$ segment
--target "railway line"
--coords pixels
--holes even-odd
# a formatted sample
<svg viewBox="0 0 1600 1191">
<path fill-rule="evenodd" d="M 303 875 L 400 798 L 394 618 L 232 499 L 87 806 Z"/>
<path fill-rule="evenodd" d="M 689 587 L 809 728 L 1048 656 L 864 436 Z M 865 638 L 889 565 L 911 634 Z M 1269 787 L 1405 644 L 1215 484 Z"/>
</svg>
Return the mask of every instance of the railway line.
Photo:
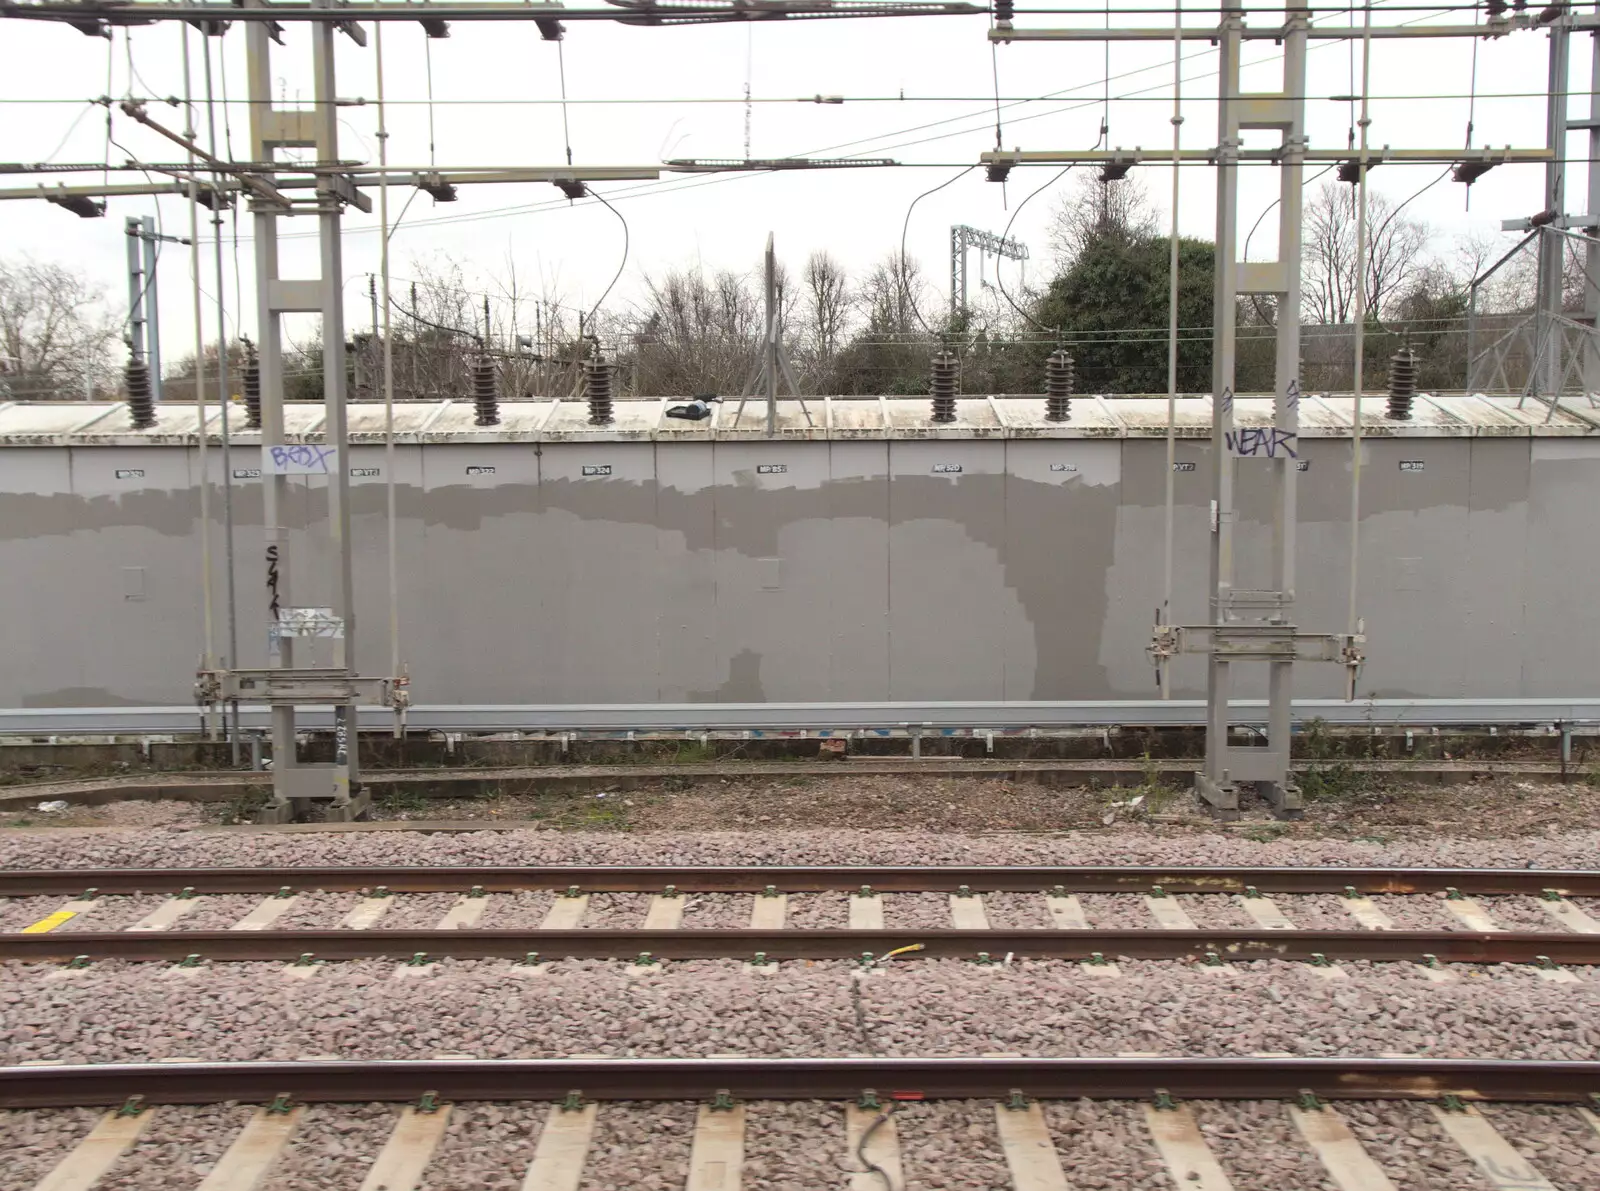
<svg viewBox="0 0 1600 1191">
<path fill-rule="evenodd" d="M 1108 1154 L 1070 1118 L 1087 1100 L 1120 1102 L 1101 1109 L 1126 1125 L 1125 1148 L 1143 1158 L 1150 1185 L 1233 1191 L 1242 1160 L 1233 1102 L 1249 1102 L 1245 1146 L 1286 1138 L 1301 1161 L 1339 1191 L 1392 1191 L 1413 1172 L 1393 1170 L 1395 1147 L 1380 1148 L 1383 1118 L 1398 1119 L 1414 1141 L 1422 1122 L 1461 1167 L 1474 1168 L 1496 1189 L 1562 1189 L 1593 1184 L 1551 1181 L 1535 1162 L 1568 1161 L 1556 1139 L 1600 1135 L 1592 1090 L 1600 1080 L 1600 1063 L 1506 1062 L 1426 1059 L 1164 1058 L 1028 1059 L 998 1055 L 980 1058 L 772 1060 L 768 1059 L 482 1061 L 456 1057 L 410 1062 L 171 1063 L 0 1068 L 0 1102 L 18 1126 L 50 1118 L 41 1110 L 111 1106 L 99 1120 L 81 1113 L 61 1127 L 35 1127 L 53 1143 L 32 1147 L 38 1176 L 32 1191 L 90 1188 L 109 1175 L 116 1185 L 144 1185 L 129 1151 L 182 1124 L 192 1105 L 226 1105 L 204 1189 L 296 1185 L 291 1172 L 314 1163 L 317 1128 L 359 1138 L 341 1156 L 351 1185 L 366 1191 L 452 1186 L 451 1135 L 469 1132 L 475 1108 L 515 1101 L 522 1117 L 499 1154 L 479 1152 L 525 1191 L 617 1184 L 586 1178 L 586 1167 L 617 1164 L 616 1123 L 660 1103 L 682 1123 L 681 1135 L 625 1157 L 652 1177 L 646 1185 L 698 1191 L 736 1191 L 746 1184 L 747 1155 L 788 1111 L 778 1099 L 805 1102 L 815 1134 L 811 1161 L 833 1176 L 822 1184 L 856 1189 L 940 1186 L 940 1155 L 914 1143 L 942 1101 L 966 1117 L 966 1148 L 988 1155 L 1015 1191 L 1062 1191 L 1084 1166 L 1103 1175 Z M 1509 1106 L 1529 1102 L 1549 1105 L 1539 1116 Z M 1402 1102 L 1425 1101 L 1419 1115 Z"/>
<path fill-rule="evenodd" d="M 1600 957 L 1600 869 L 1103 865 L 264 865 L 0 870 L 0 962 L 17 994 L 0 1025 L 63 1032 L 59 1045 L 13 1044 L 0 1075 L 0 1134 L 8 1137 L 7 1191 L 172 1187 L 225 1191 L 657 1188 L 912 1191 L 952 1188 L 1298 1191 L 1595 1191 L 1600 1138 L 1600 1062 L 1584 1043 Z M 1097 1024 L 1117 1007 L 1148 1023 L 1164 1003 L 1191 1023 L 1166 1034 Z M 84 1038 L 86 1016 L 133 993 L 118 1018 Z M 1237 1026 L 1272 1002 L 1277 1023 L 1266 1033 Z M 274 1041 L 272 1014 L 307 1018 Z M 1404 1020 L 1362 1027 L 1381 1004 Z M 669 1015 L 698 1022 L 651 1033 Z M 483 1030 L 483 1010 L 513 1023 Z"/>
<path fill-rule="evenodd" d="M 1064 959 L 1111 971 L 1117 960 L 1190 960 L 1211 966 L 1250 960 L 1301 961 L 1336 974 L 1339 960 L 1414 962 L 1437 972 L 1451 964 L 1534 964 L 1546 978 L 1576 979 L 1567 968 L 1600 965 L 1600 922 L 1583 907 L 1600 893 L 1600 871 L 1453 869 L 999 867 L 563 866 L 538 868 L 308 868 L 145 870 L 14 870 L 0 874 L 0 959 L 85 965 L 97 961 L 288 961 L 305 970 L 320 961 L 394 958 L 418 968 L 444 960 L 514 960 L 526 968 L 563 959 L 627 960 L 642 967 L 678 960 L 737 959 L 761 969 L 789 960 L 848 960 L 869 968 L 894 960 L 956 959 L 988 965 Z M 336 921 L 317 922 L 314 899 L 338 892 L 361 895 Z M 1434 928 L 1404 928 L 1376 898 L 1443 919 Z M 206 902 L 267 894 L 223 926 Z M 435 921 L 385 926 L 408 901 Z M 41 901 L 68 890 L 77 894 L 38 917 Z M 1006 899 L 998 922 L 985 895 Z M 282 930 L 292 911 L 306 924 Z M 590 911 L 595 897 L 616 903 Z M 92 929 L 110 919 L 123 929 Z M 438 914 L 442 894 L 457 896 Z"/>
</svg>

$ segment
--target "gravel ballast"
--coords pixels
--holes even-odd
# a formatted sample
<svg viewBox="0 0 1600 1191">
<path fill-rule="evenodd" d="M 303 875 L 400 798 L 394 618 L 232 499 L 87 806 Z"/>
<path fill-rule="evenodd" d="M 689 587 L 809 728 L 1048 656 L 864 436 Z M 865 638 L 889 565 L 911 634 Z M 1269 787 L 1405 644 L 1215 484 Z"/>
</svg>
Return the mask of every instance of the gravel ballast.
<svg viewBox="0 0 1600 1191">
<path fill-rule="evenodd" d="M 101 1110 L 86 1108 L 71 1108 L 33 1111 L 0 1111 L 0 1138 L 3 1142 L 3 1162 L 0 1166 L 0 1187 L 32 1187 L 51 1171 L 60 1161 L 94 1126 L 103 1115 Z"/>
<path fill-rule="evenodd" d="M 570 1056 L 1095 1055 L 1379 1054 L 1592 1060 L 1600 1050 L 1600 971 L 1576 967 L 1577 983 L 1550 983 L 1528 967 L 1452 966 L 1453 981 L 1435 984 L 1412 964 L 1343 962 L 1344 979 L 1328 979 L 1299 964 L 1259 961 L 1210 970 L 1184 962 L 1122 961 L 1120 980 L 1086 974 L 1075 962 L 1018 960 L 992 969 L 957 960 L 895 959 L 861 979 L 848 961 L 784 961 L 770 976 L 746 972 L 738 961 L 681 961 L 643 972 L 623 962 L 556 959 L 539 972 L 504 961 L 442 961 L 428 972 L 397 978 L 397 959 L 326 963 L 308 980 L 285 979 L 282 963 L 203 964 L 195 970 L 109 961 L 66 975 L 49 965 L 0 964 L 0 1061 L 126 1062 L 165 1059 L 429 1058 L 444 1053 L 490 1058 Z M 1220 830 L 1159 831 L 1136 827 L 1066 836 L 837 830 L 636 834 L 538 831 L 471 834 L 223 835 L 162 828 L 69 838 L 0 834 L 0 864 L 12 867 L 182 867 L 208 865 L 739 864 L 1315 864 L 1593 867 L 1600 832 L 1495 841 L 1447 837 L 1392 841 L 1249 837 Z M 902 1103 L 894 1113 L 910 1191 L 1001 1191 L 1011 1186 L 990 1102 Z M 1171 1181 L 1145 1130 L 1141 1104 L 1080 1102 L 1042 1106 L 1073 1191 L 1166 1191 Z M 747 1112 L 746 1191 L 809 1191 L 849 1185 L 842 1104 L 753 1103 Z M 696 1105 L 605 1104 L 599 1114 L 582 1190 L 681 1188 L 688 1166 Z M 459 1104 L 420 1191 L 518 1190 L 550 1107 L 543 1104 Z M 1281 1104 L 1201 1103 L 1190 1105 L 1238 1191 L 1323 1191 L 1331 1186 Z M 399 1105 L 317 1106 L 311 1108 L 263 1191 L 357 1185 L 393 1127 Z M 1483 1180 L 1421 1105 L 1336 1105 L 1402 1191 L 1477 1190 Z M 192 1186 L 203 1177 L 252 1112 L 249 1107 L 164 1108 L 103 1185 L 132 1190 Z M 1600 1191 L 1600 1139 L 1569 1109 L 1490 1106 L 1484 1112 L 1561 1191 Z M 28 1191 L 102 1114 L 77 1111 L 0 1115 L 8 1154 L 0 1185 Z M 907 933 L 951 925 L 948 893 L 884 894 L 885 925 Z M 480 927 L 537 929 L 556 898 L 550 890 L 489 895 Z M 684 928 L 746 927 L 755 895 L 685 894 Z M 1050 928 L 1043 891 L 1001 894 L 978 889 L 993 927 Z M 1152 928 L 1157 924 L 1140 893 L 1078 895 L 1094 927 Z M 335 929 L 362 895 L 305 891 L 276 927 Z M 1468 929 L 1438 896 L 1377 898 L 1401 929 Z M 1337 895 L 1271 895 L 1302 929 L 1357 929 Z M 378 928 L 433 928 L 461 894 L 395 895 Z M 788 896 L 789 927 L 846 927 L 849 890 Z M 651 893 L 592 894 L 583 927 L 641 928 Z M 1255 926 L 1236 896 L 1175 896 L 1202 931 Z M 265 896 L 205 896 L 174 930 L 229 928 Z M 1481 897 L 1482 907 L 1506 929 L 1560 930 L 1533 897 Z M 63 929 L 123 929 L 165 898 L 115 897 Z M 70 898 L 0 900 L 0 929 L 20 930 Z"/>
<path fill-rule="evenodd" d="M 1583 830 L 1548 836 L 1492 840 L 1444 835 L 1379 842 L 1372 839 L 1276 838 L 1261 840 L 1224 831 L 1127 829 L 1056 834 L 964 834 L 900 830 L 813 829 L 787 832 L 736 832 L 652 833 L 517 831 L 435 834 L 411 832 L 262 834 L 197 832 L 159 828 L 82 836 L 0 833 L 0 865 L 10 868 L 174 867 L 303 865 L 782 864 L 936 865 L 953 864 L 1289 865 L 1438 866 L 1592 869 L 1600 852 L 1600 830 Z"/>
</svg>

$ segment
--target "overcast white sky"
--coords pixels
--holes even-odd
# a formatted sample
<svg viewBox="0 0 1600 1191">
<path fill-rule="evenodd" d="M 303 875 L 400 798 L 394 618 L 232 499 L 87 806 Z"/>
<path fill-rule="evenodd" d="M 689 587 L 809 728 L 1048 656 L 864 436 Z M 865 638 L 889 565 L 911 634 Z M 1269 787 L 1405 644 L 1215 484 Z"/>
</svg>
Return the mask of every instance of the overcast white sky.
<svg viewBox="0 0 1600 1191">
<path fill-rule="evenodd" d="M 698 260 L 708 267 L 755 268 L 769 230 L 792 267 L 820 247 L 860 270 L 898 246 L 908 203 L 994 145 L 994 89 L 987 17 L 971 16 L 648 29 L 593 22 L 568 23 L 565 58 L 572 150 L 578 165 L 649 165 L 668 157 L 743 157 L 746 71 L 758 101 L 841 93 L 843 106 L 757 101 L 753 115 L 751 155 L 886 156 L 928 168 L 708 177 L 667 175 L 661 183 L 599 184 L 630 224 L 632 252 L 607 306 L 619 309 L 639 296 L 644 275 Z M 417 196 L 392 242 L 397 291 L 419 261 L 452 256 L 478 285 L 516 270 L 523 285 L 580 308 L 595 302 L 622 260 L 622 229 L 610 210 L 591 202 L 568 205 L 551 185 L 466 187 L 453 205 Z M 547 102 L 560 98 L 557 51 L 530 23 L 455 23 L 450 39 L 431 42 L 435 155 L 439 167 L 559 165 L 564 159 L 561 107 Z M 6 102 L 5 160 L 101 162 L 106 151 L 105 112 L 84 102 L 107 92 L 120 98 L 131 89 L 124 31 L 109 45 L 63 25 L 8 21 L 0 45 L 0 98 Z M 1102 117 L 1108 55 L 1098 44 L 1021 43 L 997 48 L 999 90 L 1006 99 L 1057 96 L 1002 107 L 1004 146 L 1036 149 L 1092 146 Z M 1473 49 L 1464 40 L 1374 41 L 1372 145 L 1451 148 L 1465 142 Z M 125 289 L 123 217 L 156 211 L 154 199 L 113 199 L 107 220 L 83 220 L 41 201 L 0 206 L 0 257 L 26 253 L 84 268 L 120 302 Z M 1475 145 L 1543 146 L 1548 36 L 1532 30 L 1478 45 Z M 1003 188 L 974 171 L 915 207 L 907 243 L 943 293 L 948 227 L 958 221 L 1001 232 L 1017 203 L 1056 171 L 1019 168 Z M 1109 145 L 1159 151 L 1171 147 L 1171 45 L 1121 44 L 1110 47 Z M 1407 208 L 1437 227 L 1439 252 L 1468 228 L 1498 233 L 1499 220 L 1539 209 L 1542 166 L 1497 167 L 1471 190 L 1445 180 Z M 391 106 L 391 164 L 422 167 L 430 163 L 425 36 L 416 24 L 387 26 L 384 74 Z M 1351 92 L 1352 47 L 1328 40 L 1310 50 L 1310 130 L 1313 147 L 1342 148 L 1351 118 L 1348 106 L 1322 98 Z M 179 24 L 131 31 L 134 95 L 182 94 Z M 1215 144 L 1215 51 L 1205 41 L 1185 43 L 1185 146 Z M 161 274 L 165 355 L 170 362 L 192 346 L 188 249 L 168 248 Z M 378 266 L 376 215 L 346 219 L 347 315 L 357 329 L 367 322 L 366 274 Z M 1181 225 L 1187 235 L 1214 236 L 1214 173 L 1199 166 L 1182 171 Z M 310 100 L 308 32 L 292 24 L 272 72 L 287 103 Z M 181 151 L 117 113 L 111 159 L 181 160 Z M 338 39 L 339 95 L 375 100 L 374 50 Z M 1026 206 L 1011 229 L 1032 247 L 1034 277 L 1046 266 L 1051 190 Z M 376 109 L 344 109 L 341 155 L 376 162 Z M 310 276 L 317 270 L 314 223 L 285 220 L 284 274 Z M 249 217 L 241 220 L 242 306 L 235 299 L 229 243 L 228 316 L 254 334 Z M 1398 201 L 1429 182 L 1441 168 L 1382 166 L 1372 184 Z M 1247 170 L 1240 211 L 1246 230 L 1277 191 L 1273 170 Z M 1260 41 L 1246 48 L 1246 85 L 1268 89 L 1277 82 L 1276 46 Z M 219 43 L 229 96 L 243 96 L 245 40 L 238 26 Z M 1135 171 L 1164 212 L 1170 200 L 1171 172 L 1155 166 Z M 165 230 L 187 234 L 187 203 L 175 197 L 158 203 Z M 1251 246 L 1254 260 L 1274 255 L 1274 224 L 1266 219 Z M 232 107 L 233 152 L 246 156 L 246 111 Z M 1571 173 L 1569 211 L 1583 207 L 1584 167 Z M 155 117 L 181 129 L 180 111 L 153 105 Z M 1114 24 L 1163 23 L 1159 17 L 1128 16 Z M 1586 52 L 1575 51 L 1577 78 L 1587 78 Z M 209 247 L 201 279 L 213 288 Z M 396 214 L 410 191 L 390 193 Z M 1020 17 L 1019 26 L 1066 20 Z"/>
</svg>

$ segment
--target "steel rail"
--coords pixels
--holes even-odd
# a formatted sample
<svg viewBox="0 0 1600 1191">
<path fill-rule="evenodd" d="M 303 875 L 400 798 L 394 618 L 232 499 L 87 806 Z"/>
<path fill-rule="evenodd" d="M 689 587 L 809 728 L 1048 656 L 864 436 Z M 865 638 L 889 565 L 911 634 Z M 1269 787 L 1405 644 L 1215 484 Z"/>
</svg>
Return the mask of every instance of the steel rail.
<svg viewBox="0 0 1600 1191">
<path fill-rule="evenodd" d="M 585 1100 L 697 1100 L 725 1093 L 739 1100 L 854 1099 L 867 1090 L 896 1099 L 1009 1098 L 1014 1090 L 1032 1098 L 1148 1099 L 1160 1091 L 1178 1099 L 1296 1099 L 1305 1091 L 1327 1100 L 1437 1099 L 1450 1094 L 1464 1100 L 1583 1103 L 1600 1084 L 1600 1062 L 1408 1058 L 941 1058 L 651 1059 L 582 1059 L 331 1061 L 145 1064 L 0 1068 L 0 1109 L 121 1105 L 138 1096 L 146 1104 L 268 1103 L 286 1096 L 286 1102 L 407 1102 L 431 1093 L 441 1101 L 565 1100 L 573 1092 Z"/>
<path fill-rule="evenodd" d="M 661 892 L 669 885 L 682 892 L 797 893 L 854 890 L 867 885 L 875 892 L 1031 892 L 1214 893 L 1313 893 L 1404 894 L 1460 892 L 1466 894 L 1600 896 L 1600 870 L 1435 868 L 1063 866 L 772 866 L 325 867 L 321 866 L 10 870 L 0 871 L 0 896 L 78 895 L 92 888 L 99 895 L 138 893 L 270 894 L 288 890 L 423 892 L 511 892 L 540 889 L 592 892 Z"/>
<path fill-rule="evenodd" d="M 1204 723 L 1205 700 L 1147 700 L 700 704 L 416 705 L 408 712 L 408 721 L 416 731 L 499 732 L 748 730 L 754 732 L 910 730 L 970 729 L 989 730 L 1099 726 L 1196 726 Z M 1370 726 L 1538 725 L 1600 722 L 1600 698 L 1531 698 L 1469 699 L 1418 698 L 1361 700 L 1297 699 L 1292 706 L 1297 720 Z M 199 734 L 200 713 L 194 705 L 105 707 L 0 708 L 0 733 L 42 736 L 56 734 Z M 391 727 L 393 710 L 381 707 L 360 707 L 360 724 L 376 731 Z M 325 709 L 307 708 L 301 712 L 309 729 L 331 730 L 332 716 Z M 244 707 L 241 722 L 247 728 L 265 728 L 269 718 L 266 707 Z M 1241 700 L 1235 705 L 1242 724 L 1256 713 L 1265 721 L 1265 700 Z"/>
<path fill-rule="evenodd" d="M 534 929 L 322 930 L 264 931 L 196 930 L 0 934 L 0 960 L 67 962 L 74 960 L 174 961 L 194 958 L 228 962 L 393 959 L 421 963 L 444 959 L 630 959 L 671 960 L 764 958 L 766 962 L 803 959 L 873 960 L 877 956 L 908 948 L 905 958 L 980 960 L 1097 959 L 1197 960 L 1218 963 L 1257 960 L 1331 962 L 1349 960 L 1494 964 L 1539 963 L 1600 966 L 1600 936 L 1571 933 L 1430 931 L 1211 929 L 1179 930 L 1117 928 L 1085 930 L 1017 929 L 887 929 Z"/>
</svg>

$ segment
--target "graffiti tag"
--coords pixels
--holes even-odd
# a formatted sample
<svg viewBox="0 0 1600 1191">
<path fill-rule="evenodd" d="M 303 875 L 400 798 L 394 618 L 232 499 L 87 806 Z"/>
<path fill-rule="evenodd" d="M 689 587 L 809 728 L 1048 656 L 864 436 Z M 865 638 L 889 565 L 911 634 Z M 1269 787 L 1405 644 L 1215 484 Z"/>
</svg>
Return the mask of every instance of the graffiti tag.
<svg viewBox="0 0 1600 1191">
<path fill-rule="evenodd" d="M 1298 458 L 1298 437 L 1295 432 L 1274 428 L 1249 428 L 1225 432 L 1226 448 L 1229 454 L 1243 458 L 1276 458 L 1284 456 L 1293 459 Z"/>
<path fill-rule="evenodd" d="M 276 475 L 327 475 L 332 469 L 329 461 L 336 461 L 338 452 L 334 447 L 309 444 L 263 446 L 264 464 L 268 473 Z"/>
<path fill-rule="evenodd" d="M 278 567 L 279 555 L 279 547 L 275 545 L 268 545 L 266 549 L 267 571 L 266 584 L 269 594 L 269 614 L 274 621 L 280 618 L 279 573 Z"/>
</svg>

